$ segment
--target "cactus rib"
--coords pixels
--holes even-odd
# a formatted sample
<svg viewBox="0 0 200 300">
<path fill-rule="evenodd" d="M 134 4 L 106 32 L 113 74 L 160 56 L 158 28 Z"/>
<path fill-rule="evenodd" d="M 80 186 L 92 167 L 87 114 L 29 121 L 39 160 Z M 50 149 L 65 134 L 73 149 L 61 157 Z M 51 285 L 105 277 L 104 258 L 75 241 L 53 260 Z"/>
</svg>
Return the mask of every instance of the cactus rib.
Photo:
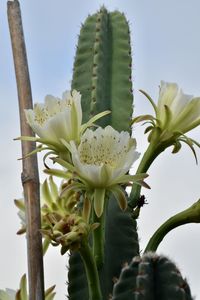
<svg viewBox="0 0 200 300">
<path fill-rule="evenodd" d="M 141 257 L 135 257 L 128 266 L 128 263 L 122 270 L 118 281 L 114 286 L 113 291 L 113 295 L 112 300 L 170 300 L 192 300 L 190 289 L 185 279 L 183 279 L 178 269 L 175 264 L 170 261 L 167 257 L 162 256 L 158 256 L 157 254 L 149 252 Z"/>
</svg>

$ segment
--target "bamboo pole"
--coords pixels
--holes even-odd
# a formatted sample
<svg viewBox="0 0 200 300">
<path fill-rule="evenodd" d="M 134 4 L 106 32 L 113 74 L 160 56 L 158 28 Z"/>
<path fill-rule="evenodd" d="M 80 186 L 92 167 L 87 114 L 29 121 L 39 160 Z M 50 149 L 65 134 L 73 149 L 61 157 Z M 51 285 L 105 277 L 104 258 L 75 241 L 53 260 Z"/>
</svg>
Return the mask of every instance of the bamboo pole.
<svg viewBox="0 0 200 300">
<path fill-rule="evenodd" d="M 40 207 L 39 182 L 37 155 L 32 155 L 32 156 L 23 160 L 22 167 L 22 182 L 24 193 L 26 208 L 27 232 L 28 275 L 29 281 L 29 300 L 43 300 L 44 298 L 43 260 L 42 245 L 42 238 L 39 230 L 41 226 Z M 7 1 L 8 19 L 11 39 L 15 70 L 18 94 L 20 119 L 21 135 L 26 136 L 34 136 L 34 135 L 30 127 L 26 122 L 25 118 L 24 109 L 32 108 L 32 97 L 28 66 L 25 43 L 20 9 L 19 0 Z M 24 156 L 35 148 L 35 143 L 23 141 L 22 144 L 22 155 Z"/>
</svg>

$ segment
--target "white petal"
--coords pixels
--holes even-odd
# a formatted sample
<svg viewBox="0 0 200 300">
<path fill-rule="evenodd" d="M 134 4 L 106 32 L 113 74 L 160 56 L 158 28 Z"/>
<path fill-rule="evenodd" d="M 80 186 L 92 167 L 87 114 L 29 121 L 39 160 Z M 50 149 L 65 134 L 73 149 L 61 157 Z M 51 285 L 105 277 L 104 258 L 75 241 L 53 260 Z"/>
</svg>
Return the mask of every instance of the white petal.
<svg viewBox="0 0 200 300">
<path fill-rule="evenodd" d="M 26 109 L 24 110 L 26 119 L 28 124 L 32 127 L 32 125 L 34 122 L 34 113 L 32 109 Z"/>
<path fill-rule="evenodd" d="M 47 95 L 45 98 L 45 107 L 49 114 L 51 116 L 59 112 L 60 112 L 60 107 L 58 103 L 62 100 L 51 95 Z"/>
<path fill-rule="evenodd" d="M 75 90 L 74 89 L 71 93 L 68 91 L 64 92 L 62 96 L 63 100 L 72 101 L 74 102 L 77 113 L 79 123 L 78 125 L 80 128 L 82 121 L 82 115 L 81 100 L 81 96 L 80 92 L 79 92 Z"/>
<path fill-rule="evenodd" d="M 71 98 L 71 92 L 68 90 L 67 90 L 63 92 L 62 97 L 63 100 L 67 100 L 67 99 Z"/>
<path fill-rule="evenodd" d="M 190 95 L 183 94 L 182 90 L 180 89 L 177 94 L 175 98 L 174 99 L 173 103 L 171 105 L 171 107 L 170 107 L 173 114 L 173 118 L 177 117 L 179 113 L 180 113 L 193 97 L 194 96 Z"/>
<path fill-rule="evenodd" d="M 165 111 L 164 107 L 166 104 L 169 108 L 177 95 L 178 91 L 178 85 L 175 83 L 167 83 L 163 81 L 161 81 L 159 97 L 158 101 L 157 110 L 157 116 L 156 116 L 159 120 L 164 121 L 165 117 Z"/>
<path fill-rule="evenodd" d="M 0 291 L 0 299 L 3 300 L 15 300 L 16 291 L 15 291 L 11 289 L 6 289 L 5 291 L 1 290 Z"/>
<path fill-rule="evenodd" d="M 135 161 L 139 158 L 140 154 L 139 152 L 135 151 L 135 150 L 134 146 L 127 154 L 124 160 L 124 165 L 119 166 L 119 168 L 116 168 L 113 172 L 113 179 L 119 178 L 128 172 Z"/>
<path fill-rule="evenodd" d="M 72 151 L 72 160 L 75 167 L 77 171 L 77 173 L 87 181 L 90 183 L 91 183 L 95 182 L 97 185 L 98 187 L 101 183 L 101 166 L 91 165 L 85 164 L 80 161 L 80 157 L 77 149 L 74 142 L 72 140 L 70 143 Z"/>
<path fill-rule="evenodd" d="M 72 131 L 71 127 L 70 118 L 70 114 L 69 110 L 66 109 L 65 111 L 58 114 L 57 114 L 49 120 L 48 125 L 48 127 L 52 133 L 53 131 L 55 136 L 58 141 L 62 138 L 66 140 L 70 140 L 68 139 L 71 138 L 71 131 Z"/>
<path fill-rule="evenodd" d="M 171 125 L 172 130 L 181 131 L 179 132 L 185 133 L 197 126 L 199 125 L 200 121 L 200 98 L 194 98 L 187 104 L 179 115 L 174 121 Z"/>
</svg>

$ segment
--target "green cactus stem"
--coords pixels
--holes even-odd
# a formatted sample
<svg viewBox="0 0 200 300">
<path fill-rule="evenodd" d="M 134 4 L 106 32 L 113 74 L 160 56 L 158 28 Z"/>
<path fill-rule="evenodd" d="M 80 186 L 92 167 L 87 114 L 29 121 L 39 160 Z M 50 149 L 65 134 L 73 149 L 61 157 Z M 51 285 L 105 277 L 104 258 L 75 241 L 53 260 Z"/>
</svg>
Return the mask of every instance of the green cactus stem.
<svg viewBox="0 0 200 300">
<path fill-rule="evenodd" d="M 130 121 L 132 113 L 132 104 L 133 98 L 132 93 L 131 70 L 131 52 L 129 30 L 128 24 L 124 15 L 118 12 L 109 13 L 103 6 L 96 14 L 88 17 L 81 29 L 74 65 L 74 70 L 72 84 L 72 89 L 76 89 L 80 91 L 82 96 L 83 120 L 87 121 L 92 116 L 102 111 L 110 109 L 112 113 L 99 121 L 99 125 L 104 126 L 110 125 L 119 131 L 124 130 L 130 131 Z M 94 233 L 94 245 L 95 256 L 98 260 L 98 265 L 102 264 L 103 260 L 103 255 L 101 250 L 103 245 L 99 246 L 99 240 L 100 228 L 104 228 L 103 223 Z M 102 244 L 103 239 L 100 240 Z"/>
<path fill-rule="evenodd" d="M 113 289 L 113 293 L 112 300 L 171 300 L 192 300 L 190 289 L 186 281 L 182 277 L 179 271 L 174 263 L 173 263 L 167 258 L 163 256 L 159 256 L 154 253 L 150 252 L 141 257 L 134 257 L 130 264 L 126 264 L 122 270 L 120 276 L 118 280 L 115 284 Z"/>
<path fill-rule="evenodd" d="M 105 262 L 103 267 L 100 272 L 100 276 L 102 291 L 104 299 L 108 299 L 109 294 L 111 294 L 115 280 L 120 275 L 121 269 L 125 262 L 130 262 L 133 256 L 138 256 L 140 251 L 139 248 L 137 229 L 137 225 L 136 220 L 132 219 L 132 214 L 130 209 L 128 208 L 125 212 L 120 209 L 117 202 L 114 198 L 111 198 L 108 203 L 108 207 L 105 228 Z"/>
<path fill-rule="evenodd" d="M 111 109 L 111 114 L 101 119 L 98 124 L 102 126 L 111 125 L 117 130 L 126 130 L 130 131 L 130 122 L 132 114 L 132 104 L 133 100 L 131 74 L 131 52 L 129 30 L 128 23 L 124 15 L 118 12 L 108 13 L 106 9 L 102 7 L 99 12 L 87 18 L 81 29 L 75 58 L 72 85 L 72 89 L 76 89 L 81 92 L 82 98 L 83 117 L 84 121 L 88 120 L 90 116 L 105 110 Z"/>
<path fill-rule="evenodd" d="M 103 299 L 107 300 L 112 292 L 112 290 L 115 278 L 119 277 L 122 266 L 126 262 L 130 262 L 133 256 L 139 255 L 139 247 L 136 221 L 132 219 L 131 213 L 129 209 L 125 212 L 120 209 L 115 199 L 111 198 L 108 202 L 108 208 L 106 213 L 105 232 L 105 261 L 103 267 L 99 270 L 99 274 Z M 87 280 L 84 267 L 82 261 L 78 252 L 76 252 L 71 254 L 69 261 L 68 286 L 69 300 L 80 300 L 78 299 L 86 300 L 89 298 L 88 293 Z"/>
<path fill-rule="evenodd" d="M 158 139 L 156 138 L 154 139 L 152 138 L 146 151 L 143 156 L 141 161 L 135 174 L 146 173 L 151 165 L 154 161 L 164 150 L 170 146 L 171 146 L 171 142 L 164 142 L 160 143 L 159 138 Z M 133 209 L 137 207 L 140 197 L 141 189 L 141 185 L 139 185 L 133 184 L 132 187 L 128 202 L 130 207 Z"/>
<path fill-rule="evenodd" d="M 149 241 L 146 248 L 144 252 L 152 251 L 156 251 L 159 245 L 163 239 L 166 235 L 168 233 L 172 230 L 179 226 L 190 223 L 200 223 L 200 200 L 196 201 L 192 206 L 185 210 L 175 215 L 170 218 L 158 228 L 158 229 L 153 235 Z"/>
<path fill-rule="evenodd" d="M 86 273 L 88 285 L 89 295 L 89 299 L 87 300 L 102 300 L 102 296 L 100 286 L 99 278 L 97 269 L 96 265 L 92 252 L 89 245 L 88 246 L 88 241 L 83 241 L 83 242 L 79 250 L 81 258 L 82 258 L 84 265 Z"/>
<path fill-rule="evenodd" d="M 133 110 L 133 99 L 131 75 L 131 69 L 132 63 L 131 56 L 130 35 L 128 23 L 124 15 L 117 11 L 109 13 L 103 6 L 99 12 L 87 18 L 81 29 L 75 58 L 72 83 L 72 89 L 79 90 L 82 96 L 83 121 L 86 122 L 93 115 L 106 110 L 111 110 L 111 114 L 98 121 L 98 125 L 105 126 L 110 125 L 119 131 L 127 131 L 131 132 L 131 118 Z M 136 227 L 136 221 L 132 217 L 130 209 L 122 213 L 114 199 L 109 199 L 105 219 L 105 224 L 104 263 L 99 270 L 103 299 L 108 299 L 109 295 L 112 291 L 113 283 L 113 278 L 119 276 L 122 265 L 125 261 L 130 261 L 133 255 L 138 255 L 139 251 L 138 239 Z M 88 294 L 86 278 L 82 262 L 78 253 L 73 253 L 70 258 L 69 277 L 68 291 L 70 300 L 88 299 Z"/>
<path fill-rule="evenodd" d="M 68 274 L 68 280 L 67 284 L 68 290 L 68 295 L 69 300 L 78 300 L 80 299 L 85 300 L 89 298 L 88 286 L 86 274 L 83 262 L 80 256 L 79 252 L 71 252 L 69 257 L 69 261 Z"/>
<path fill-rule="evenodd" d="M 98 270 L 100 268 L 101 268 L 104 263 L 104 253 L 105 235 L 105 221 L 106 207 L 105 207 L 103 212 L 100 218 L 97 217 L 95 213 L 96 212 L 92 212 L 94 213 L 93 219 L 93 223 L 99 223 L 99 225 L 93 232 L 93 252 L 94 258 L 96 262 Z M 106 206 L 108 205 L 104 205 Z"/>
</svg>

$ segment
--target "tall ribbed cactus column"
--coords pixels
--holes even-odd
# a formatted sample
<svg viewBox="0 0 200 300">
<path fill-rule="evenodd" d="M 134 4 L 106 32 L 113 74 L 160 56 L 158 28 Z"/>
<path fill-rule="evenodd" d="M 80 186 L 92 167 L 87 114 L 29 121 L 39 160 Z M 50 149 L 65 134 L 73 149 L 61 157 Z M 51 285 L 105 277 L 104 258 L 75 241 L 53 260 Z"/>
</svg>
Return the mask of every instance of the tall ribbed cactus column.
<svg viewBox="0 0 200 300">
<path fill-rule="evenodd" d="M 108 13 L 106 9 L 102 8 L 97 14 L 88 17 L 81 29 L 74 65 L 74 70 L 72 84 L 72 88 L 79 90 L 82 95 L 82 103 L 85 121 L 90 116 L 107 109 L 111 110 L 111 115 L 101 119 L 98 124 L 105 125 L 111 125 L 117 130 L 130 130 L 130 121 L 132 114 L 132 104 L 133 100 L 131 74 L 131 52 L 129 30 L 128 24 L 124 15 L 118 12 Z"/>
<path fill-rule="evenodd" d="M 108 109 L 111 109 L 111 114 L 103 118 L 99 121 L 99 125 L 104 126 L 110 125 L 120 131 L 124 130 L 131 131 L 130 124 L 133 108 L 132 82 L 131 79 L 131 53 L 129 29 L 128 23 L 124 15 L 118 12 L 108 13 L 104 7 L 95 14 L 87 18 L 81 29 L 75 58 L 72 84 L 72 88 L 80 91 L 82 95 L 83 118 L 86 121 L 95 114 Z M 112 292 L 113 278 L 118 277 L 123 263 L 132 259 L 132 257 L 139 254 L 138 238 L 136 228 L 136 221 L 131 218 L 131 213 L 128 209 L 125 213 L 121 211 L 115 201 L 111 199 L 107 211 L 105 229 L 105 263 L 99 271 L 103 296 L 103 299 L 107 299 Z M 68 288 L 70 300 L 82 299 L 87 300 L 88 298 L 87 284 L 83 266 L 78 254 L 73 254 L 70 259 L 69 278 L 69 284 Z"/>
</svg>

